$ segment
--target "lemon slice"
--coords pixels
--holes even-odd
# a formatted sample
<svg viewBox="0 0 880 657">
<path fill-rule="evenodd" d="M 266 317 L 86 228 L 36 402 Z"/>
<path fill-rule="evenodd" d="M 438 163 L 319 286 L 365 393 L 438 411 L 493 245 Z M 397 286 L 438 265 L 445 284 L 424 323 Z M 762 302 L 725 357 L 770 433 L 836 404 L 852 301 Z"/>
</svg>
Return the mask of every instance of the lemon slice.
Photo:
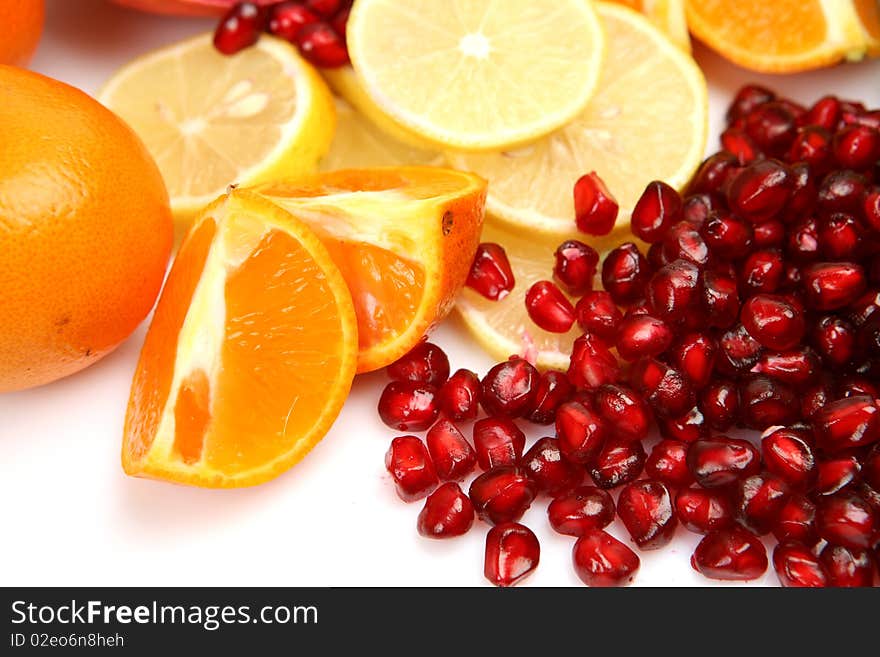
<svg viewBox="0 0 880 657">
<path fill-rule="evenodd" d="M 230 57 L 218 54 L 208 34 L 149 53 L 120 69 L 103 89 L 98 99 L 128 122 L 145 143 L 163 174 L 179 227 L 233 183 L 251 184 L 279 177 L 314 171 L 320 159 L 330 147 L 336 121 L 332 94 L 314 68 L 301 58 L 292 44 L 264 35 L 256 45 Z"/>
<path fill-rule="evenodd" d="M 591 2 L 578 0 L 396 0 L 359 0 L 352 9 L 347 28 L 348 47 L 354 68 L 366 91 L 379 107 L 395 121 L 429 141 L 464 150 L 485 150 L 503 148 L 533 140 L 565 124 L 581 112 L 595 90 L 604 53 L 604 38 Z"/>
<path fill-rule="evenodd" d="M 685 185 L 703 158 L 708 128 L 708 104 L 705 78 L 695 62 L 641 15 L 628 8 L 610 3 L 595 3 L 605 31 L 608 47 L 599 87 L 586 109 L 570 124 L 546 138 L 522 148 L 496 153 L 448 153 L 452 166 L 478 173 L 491 182 L 487 210 L 494 216 L 524 230 L 539 231 L 560 237 L 574 230 L 573 184 L 580 176 L 595 169 L 620 204 L 619 223 L 626 224 L 632 208 L 648 182 L 658 178 L 679 189 Z"/>
<path fill-rule="evenodd" d="M 662 31 L 675 43 L 686 52 L 691 52 L 691 43 L 687 24 L 684 0 L 612 0 L 617 3 L 624 5 L 641 12 L 656 26 Z"/>
</svg>

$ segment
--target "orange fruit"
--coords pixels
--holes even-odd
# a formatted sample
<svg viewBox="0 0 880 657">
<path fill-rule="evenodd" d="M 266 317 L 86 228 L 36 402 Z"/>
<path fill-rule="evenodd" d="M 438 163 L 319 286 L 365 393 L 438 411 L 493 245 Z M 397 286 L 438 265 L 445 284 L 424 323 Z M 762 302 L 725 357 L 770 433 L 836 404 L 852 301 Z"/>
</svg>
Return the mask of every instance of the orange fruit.
<svg viewBox="0 0 880 657">
<path fill-rule="evenodd" d="M 686 12 L 688 25 L 694 35 L 728 59 L 746 68 L 767 72 L 793 72 L 829 66 L 844 59 L 861 59 L 870 48 L 876 50 L 880 36 L 876 0 L 723 0 L 686 0 Z"/>
<path fill-rule="evenodd" d="M 611 0 L 616 3 L 625 5 L 644 14 L 651 22 L 668 36 L 674 43 L 687 52 L 691 51 L 691 45 L 685 13 L 684 0 Z"/>
<path fill-rule="evenodd" d="M 160 290 L 172 243 L 172 223 L 167 192 L 158 170 L 142 143 L 125 123 L 90 97 L 70 86 L 23 69 L 0 65 L 0 300 L 0 392 L 43 384 L 80 370 L 105 355 L 125 339 L 148 314 Z"/>
<path fill-rule="evenodd" d="M 142 350 L 133 381 L 124 430 L 122 461 L 126 473 L 205 487 L 223 488 L 253 485 L 267 481 L 294 465 L 326 434 L 344 404 L 355 373 L 357 354 L 356 322 L 351 298 L 342 276 L 316 235 L 302 222 L 281 208 L 247 191 L 233 190 L 204 209 L 184 240 L 170 272 Z"/>
<path fill-rule="evenodd" d="M 359 341 L 358 372 L 366 372 L 382 368 L 404 355 L 450 312 L 469 271 L 480 238 L 486 195 L 486 181 L 475 175 L 450 169 L 412 166 L 346 170 L 316 174 L 289 181 L 258 186 L 253 189 L 303 219 L 316 231 L 330 252 L 351 290 L 357 316 Z"/>
<path fill-rule="evenodd" d="M 0 0 L 0 64 L 9 64 L 17 66 L 26 66 L 34 52 L 36 48 L 42 32 L 45 14 L 45 0 Z"/>
</svg>

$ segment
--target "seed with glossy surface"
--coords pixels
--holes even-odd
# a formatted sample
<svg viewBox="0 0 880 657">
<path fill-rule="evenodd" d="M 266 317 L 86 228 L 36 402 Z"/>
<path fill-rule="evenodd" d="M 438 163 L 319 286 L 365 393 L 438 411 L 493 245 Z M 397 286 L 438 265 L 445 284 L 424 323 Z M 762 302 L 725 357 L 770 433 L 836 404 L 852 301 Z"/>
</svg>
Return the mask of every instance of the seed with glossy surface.
<svg viewBox="0 0 880 657">
<path fill-rule="evenodd" d="M 718 370 L 727 376 L 736 377 L 746 376 L 758 362 L 761 354 L 761 345 L 746 329 L 742 324 L 738 324 L 722 334 L 719 339 L 719 351 L 716 365 Z"/>
<path fill-rule="evenodd" d="M 807 347 L 782 352 L 762 352 L 756 365 L 752 368 L 752 372 L 765 375 L 783 384 L 797 388 L 801 388 L 814 380 L 821 370 L 821 364 L 816 353 Z"/>
<path fill-rule="evenodd" d="M 686 487 L 692 484 L 694 480 L 687 466 L 687 460 L 688 445 L 682 441 L 676 440 L 663 439 L 654 446 L 646 461 L 645 471 L 648 476 L 670 487 L 679 488 Z"/>
<path fill-rule="evenodd" d="M 836 458 L 826 458 L 820 461 L 817 468 L 817 476 L 814 493 L 821 496 L 833 495 L 859 482 L 860 478 L 861 465 L 856 457 L 851 455 L 843 455 Z"/>
<path fill-rule="evenodd" d="M 855 124 L 841 129 L 834 135 L 833 144 L 833 150 L 836 161 L 841 167 L 858 171 L 867 169 L 880 159 L 880 132 L 874 128 Z"/>
<path fill-rule="evenodd" d="M 834 587 L 869 587 L 873 585 L 874 573 L 874 565 L 870 554 L 867 550 L 847 548 L 843 546 L 827 545 L 820 554 L 820 559 L 828 576 L 828 585 Z"/>
<path fill-rule="evenodd" d="M 615 507 L 614 502 L 610 494 L 603 490 L 593 486 L 581 486 L 568 493 L 557 497 L 548 505 L 548 515 L 549 521 L 554 530 L 562 534 L 574 536 L 582 536 L 589 532 L 602 529 L 611 523 L 615 516 Z"/>
<path fill-rule="evenodd" d="M 625 360 L 632 361 L 645 357 L 658 356 L 666 351 L 672 343 L 673 337 L 673 332 L 670 326 L 663 321 L 649 315 L 634 315 L 624 319 L 618 329 L 616 347 L 619 355 Z"/>
<path fill-rule="evenodd" d="M 563 457 L 556 438 L 545 437 L 537 440 L 534 444 L 522 457 L 522 468 L 533 483 L 538 492 L 542 492 L 552 497 L 571 491 L 582 483 L 585 474 L 583 468 Z"/>
<path fill-rule="evenodd" d="M 668 544 L 672 539 L 678 521 L 673 511 L 671 498 L 666 485 L 659 481 L 646 479 L 629 484 L 620 491 L 617 504 L 618 515 L 635 543 L 642 550 L 658 549 Z"/>
<path fill-rule="evenodd" d="M 595 395 L 595 410 L 608 425 L 614 427 L 615 432 L 622 437 L 634 440 L 640 440 L 646 436 L 650 427 L 652 416 L 651 411 L 641 395 L 627 386 L 615 384 L 604 384 L 597 389 Z"/>
<path fill-rule="evenodd" d="M 753 84 L 749 84 L 740 88 L 734 98 L 727 110 L 726 117 L 729 124 L 740 119 L 744 119 L 754 110 L 759 106 L 775 100 L 776 96 L 775 92 L 759 85 Z"/>
<path fill-rule="evenodd" d="M 862 248 L 862 241 L 863 229 L 854 216 L 847 213 L 835 213 L 820 218 L 817 224 L 817 238 L 819 242 L 819 252 L 821 256 L 829 260 L 846 260 L 857 256 Z"/>
<path fill-rule="evenodd" d="M 296 43 L 303 58 L 319 68 L 337 68 L 347 65 L 350 61 L 345 39 L 337 33 L 329 23 L 321 21 L 305 25 L 296 35 Z"/>
<path fill-rule="evenodd" d="M 474 510 L 470 500 L 461 489 L 457 483 L 451 482 L 442 485 L 427 497 L 425 504 L 417 519 L 417 529 L 419 534 L 427 538 L 442 539 L 456 537 L 466 534 L 472 526 L 474 521 Z"/>
<path fill-rule="evenodd" d="M 477 461 L 480 468 L 486 470 L 501 466 L 511 466 L 517 464 L 522 456 L 525 444 L 525 435 L 510 418 L 502 416 L 493 416 L 476 421 L 473 428 L 473 435 Z"/>
<path fill-rule="evenodd" d="M 698 228 L 687 221 L 682 220 L 670 228 L 662 242 L 663 261 L 670 262 L 679 259 L 687 260 L 702 268 L 708 267 L 712 260 L 712 254 Z"/>
<path fill-rule="evenodd" d="M 559 245 L 555 253 L 554 278 L 568 293 L 574 296 L 581 296 L 592 288 L 593 279 L 596 273 L 599 259 L 597 251 L 590 246 L 578 240 L 568 240 Z"/>
<path fill-rule="evenodd" d="M 410 381 L 428 384 L 436 387 L 440 386 L 449 378 L 450 368 L 448 357 L 440 347 L 430 342 L 421 342 L 409 352 L 387 367 L 386 372 L 391 380 L 402 381 Z"/>
<path fill-rule="evenodd" d="M 569 368 L 567 374 L 570 381 L 577 389 L 592 389 L 607 383 L 612 383 L 618 380 L 620 367 L 617 359 L 602 340 L 589 333 L 585 333 L 573 342 Z"/>
<path fill-rule="evenodd" d="M 481 243 L 478 247 L 465 284 L 489 300 L 499 300 L 505 298 L 515 286 L 515 280 L 513 272 L 505 250 L 502 246 L 496 243 Z"/>
<path fill-rule="evenodd" d="M 268 32 L 292 43 L 296 43 L 296 38 L 299 32 L 304 26 L 318 21 L 320 17 L 298 2 L 286 1 L 270 5 L 267 26 Z"/>
<path fill-rule="evenodd" d="M 864 269 L 856 263 L 834 263 L 824 262 L 810 265 L 803 270 L 803 287 L 808 305 L 817 310 L 837 310 L 846 306 L 856 300 L 866 287 L 866 279 Z"/>
<path fill-rule="evenodd" d="M 575 221 L 578 229 L 587 234 L 600 236 L 608 234 L 613 228 L 617 219 L 619 207 L 616 200 L 600 177 L 594 172 L 590 172 L 577 180 L 574 186 Z"/>
<path fill-rule="evenodd" d="M 760 468 L 760 456 L 757 450 L 749 441 L 721 436 L 717 436 L 707 440 L 698 441 L 690 445 L 687 460 L 689 468 L 697 483 L 706 488 L 716 488 L 730 485 L 757 473 Z"/>
<path fill-rule="evenodd" d="M 598 530 L 589 532 L 578 539 L 573 548 L 573 563 L 576 574 L 587 585 L 593 587 L 614 587 L 625 586 L 631 583 L 637 574 L 640 564 L 639 558 L 629 547 L 606 532 Z"/>
<path fill-rule="evenodd" d="M 737 281 L 732 277 L 721 273 L 709 271 L 704 274 L 701 295 L 701 308 L 705 314 L 708 327 L 727 328 L 736 323 L 740 310 L 740 299 L 738 291 Z"/>
<path fill-rule="evenodd" d="M 477 461 L 476 454 L 459 429 L 448 419 L 442 418 L 427 432 L 426 439 L 427 447 L 439 478 L 444 481 L 461 481 L 473 471 Z"/>
<path fill-rule="evenodd" d="M 817 203 L 821 211 L 828 213 L 835 212 L 845 212 L 856 213 L 862 205 L 867 191 L 867 182 L 865 177 L 851 170 L 842 169 L 831 172 L 823 178 L 818 188 L 817 197 Z"/>
<path fill-rule="evenodd" d="M 777 157 L 787 152 L 796 135 L 796 119 L 786 103 L 771 101 L 755 108 L 746 116 L 745 131 L 759 149 L 769 154 Z"/>
<path fill-rule="evenodd" d="M 712 253 L 725 260 L 735 260 L 746 256 L 749 252 L 752 245 L 754 235 L 752 225 L 733 215 L 720 212 L 713 212 L 701 229 L 701 234 Z"/>
<path fill-rule="evenodd" d="M 557 436 L 559 440 L 559 447 L 565 458 L 574 463 L 586 464 L 592 462 L 604 444 L 608 433 L 606 422 L 591 409 L 576 401 L 570 401 L 561 405 L 557 412 L 555 423 Z"/>
<path fill-rule="evenodd" d="M 808 441 L 808 434 L 804 431 L 782 427 L 778 427 L 768 431 L 762 439 L 762 452 L 765 465 L 770 472 L 781 478 L 792 487 L 803 490 L 810 488 L 816 479 L 817 473 L 817 464 L 813 450 Z"/>
<path fill-rule="evenodd" d="M 743 130 L 733 127 L 729 127 L 722 132 L 720 136 L 721 145 L 724 150 L 734 154 L 739 164 L 744 165 L 751 163 L 759 156 L 760 150 L 749 135 Z"/>
<path fill-rule="evenodd" d="M 540 375 L 534 366 L 524 359 L 519 357 L 512 357 L 507 361 L 500 363 L 491 368 L 482 380 L 481 385 L 481 403 L 488 414 L 512 417 L 520 417 L 532 411 L 536 384 Z"/>
<path fill-rule="evenodd" d="M 694 396 L 691 387 L 681 372 L 658 360 L 651 358 L 638 361 L 630 371 L 630 380 L 634 388 L 641 393 L 656 414 L 667 416 L 679 416 L 693 407 L 694 403 Z"/>
<path fill-rule="evenodd" d="M 609 293 L 603 290 L 587 292 L 577 303 L 575 307 L 575 312 L 578 325 L 583 331 L 593 334 L 604 340 L 613 341 L 616 335 L 618 327 L 623 318 L 623 314 Z"/>
<path fill-rule="evenodd" d="M 532 423 L 544 425 L 552 424 L 555 419 L 557 410 L 570 396 L 573 388 L 565 373 L 554 370 L 547 370 L 541 374 L 535 387 L 534 407 L 527 417 Z"/>
<path fill-rule="evenodd" d="M 728 203 L 731 209 L 736 213 L 755 223 L 759 223 L 776 215 L 785 205 L 791 193 L 793 182 L 792 172 L 786 165 L 776 160 L 769 159 L 757 161 L 744 168 L 735 175 L 730 184 L 727 195 Z"/>
<path fill-rule="evenodd" d="M 535 283 L 527 290 L 525 297 L 525 304 L 528 315 L 536 325 L 547 331 L 555 333 L 564 333 L 570 330 L 575 320 L 575 311 L 573 305 L 557 286 L 550 281 L 543 280 Z"/>
<path fill-rule="evenodd" d="M 682 415 L 678 416 L 657 416 L 657 423 L 660 434 L 663 438 L 689 444 L 708 437 L 710 428 L 703 414 L 698 407 L 694 407 Z"/>
<path fill-rule="evenodd" d="M 422 431 L 428 429 L 436 420 L 439 410 L 436 403 L 436 388 L 430 385 L 409 381 L 392 381 L 384 388 L 378 403 L 378 413 L 383 422 L 388 426 L 394 429 L 404 431 Z"/>
<path fill-rule="evenodd" d="M 512 466 L 505 466 L 491 469 L 476 478 L 470 485 L 469 496 L 479 518 L 491 525 L 518 521 L 533 502 L 536 492 L 534 486 L 523 470 Z"/>
<path fill-rule="evenodd" d="M 675 505 L 677 517 L 684 527 L 690 531 L 702 534 L 731 526 L 734 521 L 733 511 L 729 498 L 724 492 L 714 489 L 692 488 L 682 488 L 676 496 Z"/>
<path fill-rule="evenodd" d="M 627 242 L 615 248 L 606 255 L 602 267 L 602 281 L 604 289 L 610 293 L 615 302 L 622 305 L 632 303 L 643 297 L 645 292 L 645 287 L 651 275 L 649 264 L 636 245 L 631 242 Z"/>
<path fill-rule="evenodd" d="M 726 528 L 713 531 L 705 535 L 696 548 L 691 560 L 692 567 L 705 576 L 712 579 L 741 581 L 757 579 L 767 570 L 768 560 L 764 546 L 758 538 L 746 529 L 737 525 Z"/>
<path fill-rule="evenodd" d="M 791 424 L 798 419 L 799 408 L 794 390 L 779 381 L 763 376 L 756 376 L 749 379 L 740 391 L 741 411 L 741 417 L 744 424 L 751 429 L 763 430 L 771 426 Z"/>
<path fill-rule="evenodd" d="M 800 129 L 789 150 L 787 158 L 789 162 L 804 162 L 816 170 L 822 172 L 827 171 L 833 156 L 831 146 L 831 136 L 827 128 L 813 125 Z"/>
<path fill-rule="evenodd" d="M 831 402 L 817 412 L 813 418 L 814 433 L 819 446 L 831 453 L 854 447 L 871 444 L 880 440 L 880 412 L 873 398 L 866 396 L 853 396 Z"/>
<path fill-rule="evenodd" d="M 749 254 L 743 262 L 740 269 L 740 281 L 744 295 L 762 293 L 774 293 L 780 289 L 785 273 L 785 262 L 779 249 L 759 249 Z"/>
<path fill-rule="evenodd" d="M 808 587 L 812 588 L 829 586 L 828 577 L 824 566 L 816 555 L 807 546 L 791 541 L 776 545 L 774 549 L 772 558 L 774 567 L 782 587 Z"/>
<path fill-rule="evenodd" d="M 794 540 L 811 546 L 819 539 L 816 527 L 816 505 L 812 500 L 802 495 L 792 495 L 781 510 L 772 531 L 778 541 Z"/>
<path fill-rule="evenodd" d="M 513 522 L 505 522 L 494 527 L 487 533 L 485 550 L 484 573 L 486 579 L 496 586 L 503 587 L 513 586 L 521 581 L 538 567 L 540 556 L 540 547 L 537 537 L 527 526 Z"/>
<path fill-rule="evenodd" d="M 669 228 L 681 218 L 682 201 L 680 196 L 676 190 L 664 182 L 655 180 L 648 184 L 633 209 L 631 219 L 631 228 L 633 233 L 645 242 L 652 243 L 661 241 Z"/>
<path fill-rule="evenodd" d="M 718 380 L 711 383 L 700 395 L 699 408 L 710 427 L 719 431 L 725 431 L 737 421 L 739 416 L 739 390 L 731 381 Z"/>
<path fill-rule="evenodd" d="M 761 535 L 769 533 L 776 523 L 782 509 L 791 495 L 790 488 L 784 480 L 771 473 L 763 473 L 738 481 L 733 490 L 733 503 L 737 520 L 748 529 L 756 534 Z"/>
<path fill-rule="evenodd" d="M 763 294 L 757 294 L 742 304 L 741 319 L 743 325 L 753 337 L 765 347 L 777 351 L 783 351 L 795 347 L 803 337 L 806 327 L 802 313 L 782 296 Z"/>
<path fill-rule="evenodd" d="M 589 469 L 589 473 L 596 485 L 604 489 L 610 489 L 634 481 L 642 472 L 646 458 L 645 452 L 641 442 L 635 442 L 628 440 L 611 439 L 603 445 Z"/>
<path fill-rule="evenodd" d="M 869 548 L 875 525 L 876 513 L 866 501 L 854 493 L 843 493 L 837 495 L 823 498 L 818 501 L 817 506 L 816 524 L 819 535 L 830 543 L 856 549 Z"/>
<path fill-rule="evenodd" d="M 439 483 L 434 467 L 427 449 L 422 441 L 415 436 L 402 436 L 393 439 L 385 457 L 385 466 L 395 483 L 399 497 L 406 502 L 411 502 L 426 497 Z"/>
<path fill-rule="evenodd" d="M 266 11 L 253 2 L 240 2 L 233 5 L 222 18 L 215 31 L 213 39 L 214 47 L 224 55 L 232 55 L 256 43 L 265 26 L 266 18 Z"/>
<path fill-rule="evenodd" d="M 437 393 L 436 400 L 439 409 L 445 416 L 454 421 L 470 420 L 477 417 L 482 391 L 480 380 L 474 372 L 466 369 L 459 369 L 443 384 Z"/>
<path fill-rule="evenodd" d="M 688 260 L 678 259 L 664 266 L 651 277 L 646 292 L 646 296 L 650 309 L 655 316 L 667 321 L 677 321 L 683 318 L 685 314 L 698 298 L 698 286 L 700 279 L 700 272 L 697 266 Z"/>
<path fill-rule="evenodd" d="M 736 157 L 730 153 L 720 151 L 711 155 L 702 162 L 698 170 L 691 180 L 687 191 L 689 195 L 700 194 L 718 194 L 724 189 L 729 180 L 739 167 L 739 163 Z M 686 208 L 683 208 L 683 215 L 687 214 Z"/>
</svg>

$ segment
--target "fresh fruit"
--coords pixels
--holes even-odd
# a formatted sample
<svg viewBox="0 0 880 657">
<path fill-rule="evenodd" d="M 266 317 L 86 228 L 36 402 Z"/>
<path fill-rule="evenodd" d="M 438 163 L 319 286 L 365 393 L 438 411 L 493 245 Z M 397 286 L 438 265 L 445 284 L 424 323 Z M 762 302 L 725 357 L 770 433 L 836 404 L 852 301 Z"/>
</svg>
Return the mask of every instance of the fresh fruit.
<svg viewBox="0 0 880 657">
<path fill-rule="evenodd" d="M 393 362 L 413 348 L 450 311 L 470 269 L 480 237 L 484 210 L 485 182 L 474 175 L 447 169 L 424 167 L 391 167 L 322 173 L 255 187 L 255 191 L 305 221 L 320 236 L 349 285 L 357 313 L 360 350 L 358 372 L 377 370 Z"/>
<path fill-rule="evenodd" d="M 205 209 L 181 245 L 149 329 L 133 381 L 125 425 L 122 459 L 126 473 L 205 487 L 237 487 L 263 483 L 292 467 L 328 432 L 348 394 L 356 368 L 358 348 L 355 312 L 345 281 L 317 236 L 299 219 L 250 191 L 232 190 Z"/>
<path fill-rule="evenodd" d="M 427 538 L 444 539 L 463 535 L 469 531 L 474 521 L 474 510 L 469 498 L 463 493 L 458 484 L 450 482 L 442 485 L 427 497 L 424 508 L 418 516 L 417 527 L 420 534 Z"/>
<path fill-rule="evenodd" d="M 171 197 L 171 205 L 181 233 L 195 214 L 232 184 L 250 184 L 313 171 L 330 148 L 335 122 L 332 95 L 314 69 L 299 56 L 293 46 L 273 37 L 265 37 L 235 57 L 226 57 L 215 51 L 209 36 L 201 36 L 151 53 L 126 65 L 114 75 L 99 95 L 99 100 L 127 121 L 142 138 L 160 167 Z"/>
<path fill-rule="evenodd" d="M 6 64 L 23 67 L 27 65 L 37 46 L 42 32 L 45 15 L 45 0 L 0 0 L 0 65 Z"/>
<path fill-rule="evenodd" d="M 777 73 L 801 71 L 832 65 L 844 59 L 855 60 L 864 56 L 868 48 L 868 34 L 875 49 L 880 23 L 876 6 L 865 0 L 847 0 L 831 3 L 820 0 L 779 0 L 770 4 L 755 0 L 729 2 L 725 0 L 685 0 L 688 26 L 695 36 L 731 61 L 752 70 Z"/>
<path fill-rule="evenodd" d="M 231 7 L 228 12 L 224 15 L 214 33 L 213 42 L 214 47 L 224 55 L 232 55 L 256 43 L 260 35 L 267 25 L 267 12 L 255 3 L 251 2 L 239 2 Z"/>
<path fill-rule="evenodd" d="M 205 15 L 218 15 L 223 13 L 239 0 L 113 0 L 115 3 L 155 13 L 182 16 Z M 254 0 L 259 5 L 272 5 L 277 0 Z"/>
<path fill-rule="evenodd" d="M 540 554 L 540 547 L 537 537 L 528 527 L 514 522 L 506 522 L 493 527 L 487 534 L 485 551 L 484 572 L 486 579 L 496 586 L 506 587 L 515 585 L 532 573 L 539 564 Z"/>
<path fill-rule="evenodd" d="M 608 52 L 603 64 L 598 88 L 584 111 L 559 131 L 519 149 L 483 154 L 450 153 L 449 158 L 453 166 L 478 173 L 490 181 L 488 213 L 534 238 L 534 233 L 546 233 L 559 241 L 575 232 L 572 190 L 577 179 L 594 169 L 619 205 L 616 236 L 619 242 L 633 207 L 649 180 L 662 180 L 678 190 L 684 186 L 698 166 L 705 147 L 707 131 L 707 97 L 705 78 L 693 60 L 684 54 L 642 16 L 626 7 L 605 3 L 595 3 L 606 34 Z"/>
<path fill-rule="evenodd" d="M 555 497 L 548 507 L 548 518 L 553 529 L 562 534 L 577 536 L 583 536 L 592 531 L 602 529 L 611 523 L 615 516 L 615 504 L 609 493 L 593 486 L 581 486 L 568 493 Z"/>
<path fill-rule="evenodd" d="M 767 568 L 768 562 L 765 547 L 755 535 L 739 525 L 734 525 L 729 528 L 714 530 L 705 535 L 697 546 L 691 559 L 692 567 L 707 577 L 720 580 L 753 580 L 763 575 Z"/>
<path fill-rule="evenodd" d="M 4 256 L 0 276 L 0 392 L 41 385 L 73 373 L 99 360 L 127 338 L 150 311 L 160 290 L 172 244 L 172 224 L 167 192 L 155 164 L 139 139 L 121 120 L 82 92 L 60 82 L 18 68 L 0 65 L 0 247 Z"/>
<path fill-rule="evenodd" d="M 634 580 L 640 566 L 640 559 L 629 547 L 606 532 L 599 530 L 592 530 L 580 537 L 574 545 L 572 558 L 575 571 L 579 578 L 587 585 L 593 587 L 616 587 L 628 585 Z"/>
<path fill-rule="evenodd" d="M 685 51 L 690 53 L 691 45 L 685 13 L 684 0 L 611 0 L 615 2 L 625 5 L 643 13 L 651 22 L 668 36 L 674 43 Z"/>
<path fill-rule="evenodd" d="M 591 4 L 576 0 L 508 0 L 502 9 L 487 0 L 458 5 L 453 12 L 448 5 L 420 0 L 359 0 L 353 7 L 347 26 L 348 47 L 355 72 L 372 100 L 396 122 L 432 142 L 464 150 L 491 150 L 526 143 L 561 127 L 581 112 L 595 91 L 604 52 L 603 32 Z M 394 40 L 395 48 L 388 49 L 389 38 Z"/>
<path fill-rule="evenodd" d="M 386 454 L 385 461 L 386 468 L 396 484 L 397 493 L 404 502 L 413 502 L 428 496 L 437 486 L 439 482 L 433 463 L 424 443 L 417 436 L 401 436 L 393 440 Z"/>
</svg>

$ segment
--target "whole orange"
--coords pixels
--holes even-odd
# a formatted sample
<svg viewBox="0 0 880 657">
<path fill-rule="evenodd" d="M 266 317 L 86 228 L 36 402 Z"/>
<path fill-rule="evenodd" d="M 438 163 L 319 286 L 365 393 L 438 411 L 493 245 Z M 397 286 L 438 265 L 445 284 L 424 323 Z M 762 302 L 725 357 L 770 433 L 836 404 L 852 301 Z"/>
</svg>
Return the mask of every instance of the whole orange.
<svg viewBox="0 0 880 657">
<path fill-rule="evenodd" d="M 15 67 L 0 65 L 0 392 L 37 386 L 76 372 L 107 354 L 129 335 L 151 310 L 161 286 L 172 244 L 173 229 L 167 192 L 157 167 L 139 139 L 123 121 L 86 94 L 64 83 Z"/>
<path fill-rule="evenodd" d="M 10 64 L 24 67 L 29 61 L 37 46 L 43 27 L 45 12 L 45 0 L 0 0 L 0 64 Z"/>
</svg>

